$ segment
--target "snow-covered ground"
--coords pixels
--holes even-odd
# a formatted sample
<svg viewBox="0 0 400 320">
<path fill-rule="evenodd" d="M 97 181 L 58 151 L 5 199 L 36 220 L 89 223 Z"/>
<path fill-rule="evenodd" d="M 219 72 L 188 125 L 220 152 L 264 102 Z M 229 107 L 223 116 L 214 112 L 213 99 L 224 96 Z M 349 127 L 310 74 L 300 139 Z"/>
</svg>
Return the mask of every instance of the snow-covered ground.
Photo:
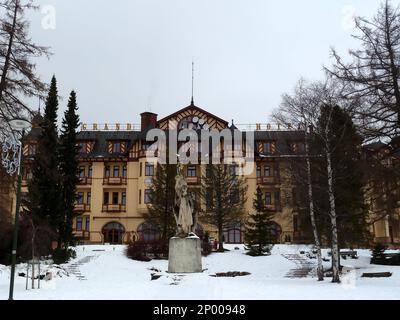
<svg viewBox="0 0 400 320">
<path fill-rule="evenodd" d="M 204 273 L 180 275 L 166 273 L 168 261 L 156 260 L 149 262 L 141 262 L 128 259 L 124 254 L 125 246 L 77 246 L 77 258 L 65 265 L 60 266 L 42 265 L 42 275 L 48 270 L 54 273 L 53 280 L 41 281 L 41 289 L 25 291 L 25 278 L 17 275 L 14 294 L 15 299 L 129 299 L 159 300 L 170 299 L 175 300 L 208 299 L 212 300 L 231 299 L 245 300 L 252 299 L 400 299 L 400 267 L 369 265 L 370 252 L 366 250 L 358 250 L 359 259 L 350 259 L 342 260 L 342 265 L 346 266 L 341 284 L 333 284 L 328 277 L 324 282 L 317 282 L 315 276 L 311 275 L 305 278 L 289 278 L 285 276 L 292 270 L 298 268 L 297 262 L 284 257 L 293 254 L 299 254 L 300 250 L 310 251 L 310 247 L 298 245 L 278 245 L 274 247 L 272 256 L 262 257 L 251 257 L 244 254 L 243 246 L 225 246 L 231 251 L 223 253 L 215 253 L 203 258 Z M 8 299 L 9 267 L 0 266 L 0 299 Z M 360 278 L 363 272 L 391 271 L 393 275 L 389 278 Z M 247 276 L 230 278 L 224 277 L 213 277 L 217 272 L 239 271 L 252 273 Z M 17 265 L 17 273 L 26 272 L 26 265 Z M 162 276 L 158 280 L 151 280 L 152 272 Z M 304 254 L 303 256 L 312 263 L 316 263 L 315 259 L 308 259 Z M 323 255 L 327 258 L 327 249 Z M 328 261 L 325 267 L 329 267 Z"/>
</svg>

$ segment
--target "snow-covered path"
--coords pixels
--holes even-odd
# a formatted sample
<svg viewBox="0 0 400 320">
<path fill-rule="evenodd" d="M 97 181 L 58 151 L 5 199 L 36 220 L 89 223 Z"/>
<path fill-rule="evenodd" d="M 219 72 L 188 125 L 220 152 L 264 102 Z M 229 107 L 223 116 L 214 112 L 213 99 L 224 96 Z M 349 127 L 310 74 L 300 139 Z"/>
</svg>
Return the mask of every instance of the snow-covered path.
<svg viewBox="0 0 400 320">
<path fill-rule="evenodd" d="M 304 246 L 290 246 L 280 245 L 274 247 L 272 256 L 262 257 L 250 257 L 244 254 L 242 246 L 236 251 L 232 245 L 228 247 L 231 251 L 224 253 L 215 253 L 203 259 L 204 272 L 200 274 L 175 275 L 166 273 L 168 261 L 138 262 L 124 257 L 125 246 L 77 246 L 77 258 L 60 269 L 49 266 L 42 267 L 60 274 L 49 281 L 42 281 L 40 290 L 25 290 L 25 278 L 16 276 L 15 299 L 145 299 L 158 300 L 162 299 L 185 300 L 196 299 L 203 300 L 236 299 L 240 300 L 255 299 L 400 299 L 400 267 L 373 266 L 369 264 L 369 250 L 358 250 L 360 258 L 356 260 L 348 259 L 342 262 L 345 266 L 352 267 L 352 271 L 343 276 L 342 284 L 331 284 L 328 278 L 323 282 L 317 282 L 315 278 L 309 276 L 305 278 L 286 278 L 288 272 L 297 267 L 295 262 L 287 259 L 282 255 L 296 255 L 301 250 L 310 250 Z M 8 299 L 9 268 L 0 265 L 0 299 Z M 362 272 L 390 271 L 394 274 L 391 278 L 373 279 L 361 278 Z M 232 278 L 212 277 L 216 273 L 229 271 L 251 272 L 251 275 Z M 151 274 L 162 275 L 156 280 L 151 280 Z M 25 265 L 19 265 L 17 271 L 24 271 Z M 66 275 L 68 270 L 75 270 L 75 274 Z"/>
</svg>

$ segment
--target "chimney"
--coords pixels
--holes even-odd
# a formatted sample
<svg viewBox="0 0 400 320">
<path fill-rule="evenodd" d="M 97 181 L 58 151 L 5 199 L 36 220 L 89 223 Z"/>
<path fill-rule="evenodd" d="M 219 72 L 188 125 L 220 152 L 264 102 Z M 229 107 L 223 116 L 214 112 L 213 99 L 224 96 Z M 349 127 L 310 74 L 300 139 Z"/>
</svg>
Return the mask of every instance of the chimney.
<svg viewBox="0 0 400 320">
<path fill-rule="evenodd" d="M 157 114 L 149 112 L 143 112 L 145 113 L 141 113 L 141 131 L 146 131 L 144 130 L 155 128 L 157 123 Z"/>
</svg>

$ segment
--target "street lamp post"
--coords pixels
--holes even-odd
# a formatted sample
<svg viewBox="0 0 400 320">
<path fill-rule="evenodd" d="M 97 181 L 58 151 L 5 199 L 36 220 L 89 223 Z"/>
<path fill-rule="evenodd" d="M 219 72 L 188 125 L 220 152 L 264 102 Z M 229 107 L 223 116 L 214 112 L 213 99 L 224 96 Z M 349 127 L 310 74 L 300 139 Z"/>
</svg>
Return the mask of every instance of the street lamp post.
<svg viewBox="0 0 400 320">
<path fill-rule="evenodd" d="M 14 119 L 9 122 L 10 126 L 13 130 L 21 133 L 21 137 L 20 142 L 13 134 L 8 138 L 2 149 L 2 163 L 9 175 L 13 175 L 16 171 L 17 173 L 16 206 L 15 215 L 14 231 L 13 236 L 12 255 L 9 295 L 9 300 L 13 300 L 13 296 L 17 250 L 18 233 L 19 221 L 21 184 L 22 184 L 23 155 L 23 142 L 25 131 L 29 129 L 31 125 L 27 120 L 21 119 Z"/>
</svg>

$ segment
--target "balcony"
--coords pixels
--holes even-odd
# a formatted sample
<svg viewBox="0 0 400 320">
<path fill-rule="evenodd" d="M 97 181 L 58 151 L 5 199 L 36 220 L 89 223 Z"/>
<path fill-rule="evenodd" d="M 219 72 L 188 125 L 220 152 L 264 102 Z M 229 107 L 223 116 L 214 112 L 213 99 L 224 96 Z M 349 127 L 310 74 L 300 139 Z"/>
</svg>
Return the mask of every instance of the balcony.
<svg viewBox="0 0 400 320">
<path fill-rule="evenodd" d="M 82 240 L 89 240 L 90 238 L 90 231 L 82 230 L 80 231 L 74 230 L 74 232 L 73 232 L 75 237 Z"/>
<path fill-rule="evenodd" d="M 187 184 L 190 185 L 196 185 L 201 183 L 201 177 L 186 177 Z"/>
<path fill-rule="evenodd" d="M 257 177 L 257 184 L 265 185 L 278 184 L 280 183 L 280 181 L 279 177 L 271 176 L 263 176 L 261 177 Z"/>
<path fill-rule="evenodd" d="M 91 185 L 92 183 L 92 177 L 79 177 L 79 180 L 78 185 Z"/>
<path fill-rule="evenodd" d="M 102 212 L 116 213 L 121 212 L 126 212 L 126 205 L 118 204 L 104 204 L 102 208 Z"/>
<path fill-rule="evenodd" d="M 104 177 L 103 180 L 103 185 L 126 185 L 127 183 L 127 178 L 125 177 Z"/>
<path fill-rule="evenodd" d="M 90 204 L 75 204 L 75 209 L 73 209 L 77 212 L 90 212 L 91 208 Z"/>
</svg>

